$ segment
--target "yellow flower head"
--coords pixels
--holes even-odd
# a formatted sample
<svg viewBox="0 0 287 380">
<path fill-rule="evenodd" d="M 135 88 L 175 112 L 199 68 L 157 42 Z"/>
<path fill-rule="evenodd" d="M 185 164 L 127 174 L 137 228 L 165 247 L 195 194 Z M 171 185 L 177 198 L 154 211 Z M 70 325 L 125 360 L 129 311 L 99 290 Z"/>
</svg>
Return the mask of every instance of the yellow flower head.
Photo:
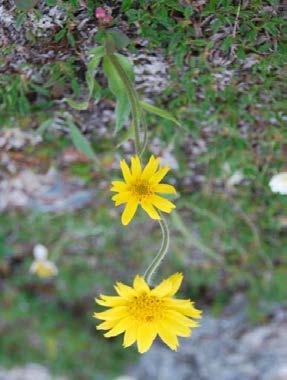
<svg viewBox="0 0 287 380">
<path fill-rule="evenodd" d="M 157 335 L 161 338 L 163 342 L 173 350 L 177 350 L 178 346 L 178 341 L 177 336 L 184 337 L 189 337 L 191 334 L 191 329 L 199 325 L 194 319 L 201 318 L 201 312 L 195 308 L 190 300 L 176 299 L 173 297 L 180 287 L 183 277 L 181 273 L 175 273 L 153 289 L 148 286 L 143 277 L 137 275 L 134 280 L 133 287 L 128 286 L 122 283 L 117 283 L 115 287 L 118 296 L 110 296 L 100 295 L 100 299 L 96 299 L 97 303 L 110 309 L 102 312 L 94 313 L 94 317 L 104 321 L 96 327 L 99 330 L 110 330 L 103 335 L 108 338 L 124 333 L 123 347 L 127 348 L 137 341 L 138 352 L 142 353 L 146 352 L 151 346 Z"/>
<path fill-rule="evenodd" d="M 158 169 L 159 163 L 159 158 L 151 157 L 148 163 L 142 171 L 140 160 L 138 156 L 131 157 L 131 170 L 123 159 L 120 164 L 124 179 L 124 181 L 113 181 L 111 191 L 118 192 L 112 198 L 116 206 L 126 203 L 126 205 L 121 220 L 124 225 L 128 225 L 135 214 L 139 204 L 148 214 L 152 219 L 161 220 L 160 216 L 155 207 L 169 214 L 175 206 L 172 202 L 156 194 L 159 193 L 176 193 L 175 189 L 172 185 L 160 183 L 164 176 L 166 175 L 170 168 L 167 166 Z"/>
<path fill-rule="evenodd" d="M 34 255 L 34 260 L 31 265 L 30 270 L 31 273 L 35 273 L 38 277 L 43 278 L 49 278 L 57 275 L 58 274 L 58 270 L 56 266 L 52 261 L 48 260 L 48 251 L 46 247 L 42 245 L 39 244 L 34 247 L 33 253 Z"/>
</svg>

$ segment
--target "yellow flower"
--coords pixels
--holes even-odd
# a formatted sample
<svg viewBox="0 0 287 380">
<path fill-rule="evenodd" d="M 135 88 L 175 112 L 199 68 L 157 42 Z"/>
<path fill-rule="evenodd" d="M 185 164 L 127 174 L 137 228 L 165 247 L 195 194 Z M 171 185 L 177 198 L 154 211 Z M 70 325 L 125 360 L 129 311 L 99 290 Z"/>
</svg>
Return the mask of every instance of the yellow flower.
<svg viewBox="0 0 287 380">
<path fill-rule="evenodd" d="M 55 264 L 51 261 L 47 259 L 48 253 L 48 251 L 46 247 L 40 244 L 39 244 L 34 247 L 33 254 L 35 259 L 34 260 L 30 268 L 30 273 L 35 273 L 38 277 L 43 278 L 47 278 L 52 277 L 58 274 L 58 270 Z"/>
<path fill-rule="evenodd" d="M 159 159 L 151 155 L 149 162 L 142 171 L 140 160 L 138 156 L 131 157 L 131 171 L 125 160 L 122 160 L 120 164 L 124 179 L 124 181 L 113 181 L 111 191 L 118 192 L 112 198 L 116 206 L 126 203 L 121 220 L 124 225 L 128 225 L 134 216 L 139 204 L 145 210 L 152 219 L 160 220 L 161 218 L 155 207 L 169 214 L 175 206 L 172 202 L 156 194 L 159 193 L 169 193 L 174 194 L 176 193 L 175 189 L 172 185 L 159 183 L 171 168 L 167 166 L 158 169 L 159 163 Z"/>
<path fill-rule="evenodd" d="M 201 318 L 201 312 L 195 308 L 190 300 L 176 299 L 173 297 L 180 287 L 183 277 L 181 273 L 176 273 L 160 283 L 161 284 L 151 290 L 142 276 L 137 275 L 134 280 L 133 287 L 128 286 L 122 283 L 116 283 L 115 289 L 119 296 L 112 296 L 100 295 L 100 299 L 96 299 L 96 303 L 111 309 L 101 312 L 94 313 L 94 317 L 105 321 L 96 327 L 99 330 L 110 330 L 103 335 L 106 337 L 113 337 L 118 335 L 124 333 L 123 347 L 127 348 L 137 341 L 138 352 L 142 353 L 146 352 L 151 346 L 157 335 L 161 338 L 163 342 L 173 350 L 177 350 L 178 346 L 178 341 L 177 336 L 184 337 L 189 337 L 191 334 L 191 329 L 199 325 L 194 319 Z"/>
</svg>

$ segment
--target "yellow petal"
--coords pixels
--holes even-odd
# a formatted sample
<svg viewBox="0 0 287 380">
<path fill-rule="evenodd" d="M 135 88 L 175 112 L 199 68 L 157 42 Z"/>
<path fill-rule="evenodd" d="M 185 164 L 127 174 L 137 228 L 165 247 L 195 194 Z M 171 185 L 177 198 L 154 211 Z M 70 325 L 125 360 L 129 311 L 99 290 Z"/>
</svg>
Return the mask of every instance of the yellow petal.
<svg viewBox="0 0 287 380">
<path fill-rule="evenodd" d="M 165 297 L 169 295 L 171 291 L 171 283 L 167 280 L 163 280 L 160 284 L 153 289 L 152 289 L 151 293 L 156 296 L 159 297 Z"/>
<path fill-rule="evenodd" d="M 126 191 L 126 190 L 128 186 L 125 182 L 121 181 L 112 181 L 112 186 L 111 191 L 119 192 Z"/>
<path fill-rule="evenodd" d="M 141 353 L 148 351 L 157 335 L 157 331 L 155 327 L 152 323 L 148 323 L 141 325 L 138 327 L 137 336 L 137 341 L 138 351 Z"/>
<path fill-rule="evenodd" d="M 159 158 L 156 159 L 153 155 L 150 158 L 148 163 L 144 169 L 142 173 L 141 179 L 148 179 L 152 177 L 155 173 L 158 167 L 159 163 Z"/>
<path fill-rule="evenodd" d="M 199 323 L 185 316 L 181 313 L 177 311 L 173 310 L 167 310 L 165 314 L 166 316 L 167 317 L 173 320 L 174 320 L 175 323 L 179 323 L 185 326 L 190 327 L 198 327 Z"/>
<path fill-rule="evenodd" d="M 123 203 L 127 203 L 131 198 L 131 193 L 127 191 L 123 192 L 122 192 L 113 196 L 112 199 L 115 202 L 117 206 Z"/>
<path fill-rule="evenodd" d="M 161 218 L 160 216 L 152 204 L 146 201 L 141 201 L 141 205 L 142 207 L 152 219 L 156 220 L 160 220 Z"/>
<path fill-rule="evenodd" d="M 129 182 L 132 178 L 130 170 L 125 160 L 121 160 L 120 163 L 121 168 L 123 175 L 124 178 L 126 182 Z"/>
<path fill-rule="evenodd" d="M 167 165 L 166 167 L 161 168 L 152 176 L 150 180 L 155 183 L 159 183 L 164 177 L 170 169 Z"/>
<path fill-rule="evenodd" d="M 178 340 L 176 336 L 173 332 L 169 331 L 163 322 L 158 322 L 158 333 L 163 342 L 171 348 L 171 349 L 176 351 L 178 347 Z"/>
<path fill-rule="evenodd" d="M 138 206 L 138 202 L 136 200 L 132 199 L 130 199 L 125 207 L 124 211 L 121 218 L 122 224 L 125 225 L 129 224 L 132 219 L 134 216 Z"/>
<path fill-rule="evenodd" d="M 171 284 L 171 293 L 169 293 L 169 296 L 173 296 L 177 292 L 181 285 L 183 278 L 183 274 L 178 272 L 172 275 L 168 278 L 167 279 Z"/>
<path fill-rule="evenodd" d="M 121 297 L 115 296 L 110 296 L 100 295 L 100 299 L 96 299 L 96 302 L 101 305 L 103 306 L 110 307 L 123 306 L 125 305 L 127 301 Z"/>
<path fill-rule="evenodd" d="M 157 184 L 155 190 L 155 192 L 161 193 L 165 193 L 168 194 L 168 193 L 172 194 L 176 194 L 176 190 L 175 190 L 174 186 L 167 184 Z"/>
<path fill-rule="evenodd" d="M 178 336 L 185 337 L 189 337 L 191 334 L 191 330 L 190 328 L 186 326 L 176 322 L 173 320 L 169 318 L 165 318 L 162 322 L 166 330 L 171 331 L 176 335 Z"/>
<path fill-rule="evenodd" d="M 124 338 L 123 345 L 125 348 L 130 346 L 136 341 L 137 337 L 137 332 L 138 324 L 135 322 L 129 326 L 125 332 Z"/>
<path fill-rule="evenodd" d="M 136 292 L 150 292 L 150 289 L 143 277 L 137 275 L 134 280 L 133 285 L 134 288 Z"/>
<path fill-rule="evenodd" d="M 133 288 L 120 282 L 117 282 L 115 286 L 115 289 L 119 295 L 121 297 L 127 300 L 130 300 L 128 299 L 137 295 L 135 294 L 137 294 Z"/>
<path fill-rule="evenodd" d="M 94 313 L 94 315 L 97 319 L 106 320 L 112 320 L 126 317 L 128 312 L 128 308 L 125 306 L 118 306 L 120 307 L 115 307 L 111 309 L 104 311 L 105 312 Z"/>
<path fill-rule="evenodd" d="M 141 165 L 140 160 L 138 156 L 135 156 L 131 158 L 131 166 L 132 170 L 131 170 L 133 178 L 142 176 L 141 175 Z"/>
<path fill-rule="evenodd" d="M 184 276 L 180 273 L 175 273 L 168 278 L 162 281 L 157 287 L 152 290 L 152 293 L 159 296 L 160 297 L 173 296 L 178 290 L 181 284 L 183 277 Z"/>
<path fill-rule="evenodd" d="M 184 300 L 180 300 L 172 299 L 167 301 L 168 306 L 174 310 L 186 316 L 197 319 L 202 317 L 201 316 L 202 312 L 199 310 L 193 307 L 192 303 L 189 301 L 184 302 Z"/>
<path fill-rule="evenodd" d="M 110 321 L 106 321 L 99 324 L 96 328 L 98 330 L 108 330 L 114 327 L 118 321 L 119 320 L 108 320 Z M 94 318 L 98 318 L 96 317 L 94 316 Z"/>
<path fill-rule="evenodd" d="M 154 206 L 155 206 L 162 211 L 169 213 L 172 209 L 176 207 L 173 203 L 168 200 L 163 198 L 163 197 L 156 195 L 154 195 L 150 197 L 150 199 Z"/>
<path fill-rule="evenodd" d="M 118 322 L 110 331 L 104 334 L 104 336 L 108 338 L 109 337 L 113 337 L 118 335 L 122 333 L 126 330 L 129 325 L 129 323 L 130 317 L 126 317 Z"/>
<path fill-rule="evenodd" d="M 108 306 L 105 301 L 104 301 L 100 299 L 95 299 L 96 303 L 102 306 Z"/>
</svg>

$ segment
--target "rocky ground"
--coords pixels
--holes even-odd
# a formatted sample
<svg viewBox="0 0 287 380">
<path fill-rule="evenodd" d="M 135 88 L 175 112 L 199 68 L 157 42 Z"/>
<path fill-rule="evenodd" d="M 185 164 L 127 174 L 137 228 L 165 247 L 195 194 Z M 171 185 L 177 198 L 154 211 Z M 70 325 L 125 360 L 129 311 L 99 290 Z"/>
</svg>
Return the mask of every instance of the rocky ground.
<svg viewBox="0 0 287 380">
<path fill-rule="evenodd" d="M 22 367 L 17 367 L 10 370 L 0 369 L 0 380 L 52 380 L 52 377 L 48 370 L 44 367 L 40 365 L 36 364 L 27 364 L 26 366 Z M 67 378 L 61 377 L 53 377 L 53 380 L 67 380 Z"/>
<path fill-rule="evenodd" d="M 184 380 L 286 380 L 287 374 L 286 356 L 287 352 L 287 318 L 282 311 L 277 310 L 273 319 L 267 324 L 251 327 L 247 322 L 244 310 L 244 300 L 239 294 L 225 311 L 220 319 L 216 319 L 210 316 L 203 317 L 201 329 L 195 330 L 191 340 L 183 340 L 178 352 L 174 353 L 159 345 L 155 345 L 146 355 L 142 357 L 138 365 L 130 371 L 137 380 L 171 380 L 175 379 Z"/>
<path fill-rule="evenodd" d="M 279 307 L 273 310 L 267 323 L 254 326 L 249 322 L 245 310 L 245 299 L 239 294 L 218 319 L 205 312 L 201 328 L 195 330 L 191 339 L 183 339 L 178 352 L 174 353 L 158 343 L 116 380 L 287 380 L 287 312 Z M 86 158 L 70 146 L 57 156 L 55 167 L 41 160 L 41 155 L 33 157 L 26 152 L 41 148 L 45 143 L 45 139 L 38 130 L 39 124 L 33 117 L 28 128 L 21 128 L 17 125 L 0 131 L 0 212 L 33 209 L 42 212 L 48 211 L 58 213 L 77 210 L 86 206 L 95 199 L 94 186 L 86 185 L 81 179 L 71 175 L 67 168 L 72 162 L 84 163 Z M 83 71 L 89 56 L 89 49 L 95 46 L 96 20 L 88 15 L 85 6 L 81 7 L 72 22 L 72 30 L 77 39 L 77 48 L 71 48 L 65 39 L 56 44 L 52 37 L 67 23 L 67 14 L 58 6 L 50 7 L 39 1 L 39 9 L 43 15 L 39 20 L 32 11 L 16 28 L 17 11 L 13 0 L 0 1 L 0 47 L 16 46 L 0 63 L 0 73 L 19 74 L 41 86 L 45 81 L 48 65 L 57 62 L 64 62 L 73 55 L 76 59 L 81 94 L 85 95 L 86 85 L 83 79 Z M 198 37 L 206 34 L 214 42 L 214 46 L 206 51 L 206 58 L 211 66 L 211 78 L 219 98 L 230 83 L 234 82 L 240 91 L 247 92 L 253 77 L 253 67 L 263 58 L 255 51 L 266 43 L 270 44 L 270 51 L 263 53 L 267 55 L 276 49 L 276 38 L 270 36 L 266 30 L 259 33 L 254 46 L 254 52 L 250 51 L 244 59 L 237 58 L 233 47 L 220 51 L 219 46 L 226 37 L 236 32 L 236 23 L 212 32 L 216 15 L 203 17 L 201 25 L 196 20 L 196 12 L 205 4 L 205 0 L 192 1 L 195 12 L 194 25 Z M 160 48 L 151 49 L 146 47 L 147 42 L 140 34 L 136 26 L 130 27 L 126 20 L 120 19 L 119 28 L 133 38 L 137 52 L 123 51 L 134 62 L 137 88 L 144 99 L 153 103 L 160 97 L 166 100 L 162 94 L 169 83 L 169 60 Z M 58 88 L 54 83 L 51 92 L 54 116 L 50 129 L 60 136 L 68 132 L 61 121 L 66 111 L 76 116 L 79 127 L 89 137 L 94 133 L 97 139 L 112 138 L 114 119 L 114 102 L 104 99 L 91 105 L 89 112 L 75 112 L 60 100 L 67 95 L 65 87 Z M 202 121 L 199 134 L 184 136 L 181 144 L 188 163 L 188 171 L 182 181 L 183 190 L 189 192 L 204 182 L 205 171 L 201 168 L 204 164 L 196 162 L 196 158 L 208 153 L 215 135 L 218 131 L 218 120 Z M 35 363 L 9 368 L 0 368 L 0 380 L 68 380 L 68 377 L 54 377 L 47 367 Z M 255 117 L 253 121 L 240 120 L 237 125 L 240 136 L 256 147 L 259 140 L 263 138 L 256 123 L 269 126 L 278 123 L 272 119 L 262 122 L 262 108 L 269 108 L 268 99 L 260 99 L 263 103 L 251 105 L 247 111 Z M 151 134 L 149 151 L 161 157 L 163 163 L 177 170 L 180 166 L 174 153 L 173 143 L 167 146 Z M 229 193 L 243 179 L 241 171 L 233 172 L 227 164 L 223 163 Z M 193 80 L 198 104 L 204 100 L 205 94 L 195 74 Z M 277 16 L 275 6 L 265 6 L 258 18 L 265 12 Z M 132 152 L 132 144 L 128 141 L 121 147 L 126 154 Z M 117 15 L 119 7 L 116 0 L 112 15 Z M 215 113 L 215 107 L 210 103 L 208 113 Z M 241 2 L 243 11 L 248 5 L 249 0 Z M 103 77 L 100 69 L 97 78 L 101 84 Z M 221 187 L 221 180 L 217 178 L 216 185 Z M 235 60 L 238 65 L 236 69 L 232 65 Z M 188 67 L 188 58 L 183 71 Z M 24 32 L 30 30 L 30 37 Z M 41 98 L 41 94 L 33 95 Z M 272 93 L 267 95 L 272 98 Z"/>
<path fill-rule="evenodd" d="M 128 369 L 126 374 L 113 380 L 175 380 L 233 380 L 287 380 L 287 367 L 286 363 L 287 351 L 287 312 L 280 308 L 274 309 L 269 322 L 261 325 L 251 326 L 247 319 L 244 299 L 239 293 L 225 310 L 220 319 L 207 315 L 202 320 L 201 328 L 195 330 L 191 339 L 181 341 L 180 349 L 175 353 L 169 350 L 159 343 L 154 345 L 148 353 L 140 357 L 139 362 Z M 35 364 L 29 364 L 24 367 L 19 367 L 9 370 L 0 369 L 0 380 L 67 380 L 67 377 L 52 377 L 46 368 Z"/>
</svg>

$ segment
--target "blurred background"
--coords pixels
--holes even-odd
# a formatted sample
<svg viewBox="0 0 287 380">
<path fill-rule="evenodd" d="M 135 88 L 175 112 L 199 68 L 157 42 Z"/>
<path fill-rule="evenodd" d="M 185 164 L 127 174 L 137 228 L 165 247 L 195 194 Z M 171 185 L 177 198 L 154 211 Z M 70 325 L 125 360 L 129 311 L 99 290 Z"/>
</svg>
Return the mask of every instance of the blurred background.
<svg viewBox="0 0 287 380">
<path fill-rule="evenodd" d="M 286 3 L 277 1 L 209 1 L 203 0 L 187 1 L 76 1 L 1 0 L 0 5 L 0 349 L 0 380 L 145 380 L 237 380 L 287 380 L 286 268 L 287 216 L 286 196 L 271 193 L 268 183 L 273 174 L 287 169 L 286 90 Z M 149 151 L 161 157 L 161 163 L 172 168 L 166 179 L 177 187 L 176 211 L 167 217 L 171 232 L 171 244 L 168 256 L 156 276 L 156 282 L 176 271 L 185 273 L 181 296 L 191 298 L 204 313 L 202 323 L 190 339 L 183 339 L 178 353 L 171 352 L 158 341 L 146 355 L 139 355 L 135 348 L 123 349 L 121 337 L 106 340 L 95 328 L 97 321 L 91 317 L 95 307 L 94 298 L 101 293 L 112 293 L 115 280 L 130 283 L 136 273 L 142 273 L 157 251 L 161 238 L 159 225 L 139 212 L 128 228 L 120 224 L 120 208 L 115 208 L 110 198 L 110 181 L 120 178 L 119 160 L 134 153 L 132 141 L 127 139 L 127 126 L 117 137 L 113 136 L 115 103 L 100 67 L 95 77 L 101 86 L 101 100 L 90 101 L 88 111 L 74 110 L 62 101 L 66 96 L 84 100 L 88 92 L 84 79 L 89 49 L 98 45 L 94 8 L 103 6 L 112 13 L 117 27 L 131 38 L 130 46 L 122 52 L 134 62 L 137 88 L 142 98 L 173 113 L 182 124 L 181 128 L 168 121 L 148 115 Z M 50 279 L 41 278 L 29 271 L 34 260 L 33 249 L 38 243 L 48 248 L 48 258 L 57 266 L 58 274 Z M 101 169 L 75 146 L 66 122 L 72 116 L 77 126 L 89 141 L 101 164 Z"/>
</svg>

